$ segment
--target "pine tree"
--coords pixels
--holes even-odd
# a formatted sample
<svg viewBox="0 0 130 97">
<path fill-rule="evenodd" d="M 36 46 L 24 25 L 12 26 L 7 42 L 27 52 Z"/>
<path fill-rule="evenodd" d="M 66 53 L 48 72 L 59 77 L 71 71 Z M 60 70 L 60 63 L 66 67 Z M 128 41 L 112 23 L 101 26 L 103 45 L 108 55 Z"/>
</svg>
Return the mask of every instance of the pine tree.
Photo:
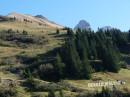
<svg viewBox="0 0 130 97">
<path fill-rule="evenodd" d="M 100 42 L 99 44 L 98 51 L 98 52 L 100 59 L 102 59 L 104 65 L 103 65 L 105 70 L 111 71 L 113 72 L 117 72 L 120 70 L 119 59 L 118 55 L 119 57 L 119 55 L 117 51 L 116 52 L 112 42 L 109 40 L 107 40 L 106 44 Z"/>
<path fill-rule="evenodd" d="M 88 33 L 90 32 L 85 31 L 87 32 L 84 32 L 81 38 L 82 38 L 82 42 L 84 43 L 84 46 L 87 52 L 86 55 L 87 53 L 88 58 L 90 58 L 91 54 L 91 49 L 88 39 Z"/>
<path fill-rule="evenodd" d="M 59 91 L 60 97 L 64 97 L 63 91 L 61 90 Z"/>
<path fill-rule="evenodd" d="M 92 60 L 97 58 L 96 43 L 95 40 L 90 40 L 90 46 L 91 50 L 90 48 L 91 52 L 91 58 Z"/>
<path fill-rule="evenodd" d="M 58 78 L 63 78 L 64 74 L 63 76 L 64 72 L 64 70 L 65 64 L 63 63 L 61 58 L 59 54 L 56 55 L 56 60 L 54 62 L 55 71 L 58 73 L 56 73 Z M 55 74 L 55 76 L 56 76 L 56 75 Z"/>
<path fill-rule="evenodd" d="M 130 29 L 128 32 L 128 42 L 130 42 Z"/>
<path fill-rule="evenodd" d="M 56 97 L 55 94 L 54 90 L 50 90 L 48 93 L 48 97 Z"/>
<path fill-rule="evenodd" d="M 85 48 L 85 44 L 84 40 L 85 36 L 83 39 L 84 34 L 85 33 L 83 33 L 79 30 L 76 31 L 80 31 L 76 33 L 76 37 L 75 41 L 76 39 L 76 44 L 77 50 L 79 54 L 79 56 L 82 62 L 81 67 L 82 69 L 80 71 L 80 75 L 81 73 L 80 77 L 83 78 L 87 78 L 87 79 L 91 78 L 92 68 L 88 61 L 88 59 L 87 48 Z"/>
<path fill-rule="evenodd" d="M 112 48 L 114 47 L 109 46 L 108 49 L 108 61 L 107 65 L 108 63 L 107 69 L 110 71 L 114 72 L 118 72 L 119 71 L 121 67 L 119 63 L 120 61 L 120 54 L 119 56 L 118 52 L 117 52 Z"/>
<path fill-rule="evenodd" d="M 67 35 L 69 35 L 71 37 L 75 36 L 74 35 L 74 33 L 72 29 L 68 28 L 67 31 Z"/>
<path fill-rule="evenodd" d="M 60 32 L 58 28 L 56 31 L 56 34 L 60 34 Z"/>
<path fill-rule="evenodd" d="M 88 59 L 85 53 L 84 53 L 82 61 L 83 66 L 82 67 L 82 72 L 83 76 L 82 74 L 83 78 L 90 79 L 91 78 L 92 68 L 89 62 L 88 63 Z"/>
<path fill-rule="evenodd" d="M 81 63 L 80 58 L 76 49 L 75 43 L 74 40 L 71 40 L 67 42 L 65 49 L 66 53 L 65 51 L 66 59 L 66 73 L 69 74 L 67 75 L 72 77 L 75 78 L 79 78 L 80 77 L 80 73 L 81 67 L 82 66 Z"/>
</svg>

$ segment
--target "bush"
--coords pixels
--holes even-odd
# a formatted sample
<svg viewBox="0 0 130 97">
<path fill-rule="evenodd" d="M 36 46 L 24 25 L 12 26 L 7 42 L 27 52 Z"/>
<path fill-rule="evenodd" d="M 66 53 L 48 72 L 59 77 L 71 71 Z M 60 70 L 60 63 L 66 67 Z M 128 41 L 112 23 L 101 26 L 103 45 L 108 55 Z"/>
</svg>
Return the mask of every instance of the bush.
<svg viewBox="0 0 130 97">
<path fill-rule="evenodd" d="M 27 81 L 23 83 L 24 86 L 28 88 L 29 91 L 41 92 L 45 91 L 49 91 L 53 89 L 53 90 L 58 91 L 62 89 L 63 89 L 63 87 L 55 83 L 48 83 L 40 81 L 41 80 L 31 79 L 30 78 L 26 80 Z"/>
<path fill-rule="evenodd" d="M 76 96 L 79 97 L 130 97 L 130 93 L 124 93 L 121 91 L 115 90 L 111 90 L 107 88 L 103 88 L 101 92 L 93 93 L 81 93 L 78 95 Z"/>
<path fill-rule="evenodd" d="M 60 34 L 60 32 L 58 28 L 56 31 L 56 34 Z"/>
<path fill-rule="evenodd" d="M 12 65 L 17 64 L 17 62 L 15 58 L 13 57 L 7 57 L 5 58 L 1 58 L 0 61 L 0 65 L 7 65 L 14 66 Z"/>
<path fill-rule="evenodd" d="M 1 31 L 0 34 L 0 39 L 4 41 L 9 41 L 7 42 L 15 43 L 17 46 L 18 44 L 21 45 L 20 43 L 25 44 L 37 44 L 38 45 L 47 43 L 47 39 L 46 41 L 42 36 L 39 36 L 29 35 L 27 31 L 24 30 L 22 33 L 19 33 L 19 31 L 16 31 L 16 32 L 11 29 L 10 29 L 6 31 Z"/>
<path fill-rule="evenodd" d="M 5 88 L 1 87 L 0 88 L 0 97 L 19 97 L 18 94 L 18 93 L 15 88 L 9 88 L 3 87 Z"/>
</svg>

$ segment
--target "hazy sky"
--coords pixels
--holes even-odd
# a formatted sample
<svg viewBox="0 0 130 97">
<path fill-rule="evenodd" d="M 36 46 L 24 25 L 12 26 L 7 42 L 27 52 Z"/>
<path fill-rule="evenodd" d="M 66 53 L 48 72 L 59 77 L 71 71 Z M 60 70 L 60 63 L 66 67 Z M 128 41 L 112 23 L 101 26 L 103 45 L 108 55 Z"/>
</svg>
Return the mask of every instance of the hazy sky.
<svg viewBox="0 0 130 97">
<path fill-rule="evenodd" d="M 5 15 L 6 15 L 11 12 L 16 12 L 20 13 L 36 15 L 37 14 L 41 14 L 46 17 L 62 25 L 73 27 L 77 24 L 79 20 L 84 19 L 89 22 L 94 30 L 98 28 L 98 27 L 107 26 L 111 26 L 119 28 L 122 30 L 126 30 L 130 29 L 130 0 L 0 0 L 0 14 Z"/>
</svg>

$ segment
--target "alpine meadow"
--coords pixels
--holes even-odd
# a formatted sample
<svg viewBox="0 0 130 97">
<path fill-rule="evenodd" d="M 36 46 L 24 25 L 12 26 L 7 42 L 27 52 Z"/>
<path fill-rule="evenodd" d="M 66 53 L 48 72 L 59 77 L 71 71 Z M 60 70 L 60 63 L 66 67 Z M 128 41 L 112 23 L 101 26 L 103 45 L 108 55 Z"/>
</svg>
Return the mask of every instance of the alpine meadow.
<svg viewBox="0 0 130 97">
<path fill-rule="evenodd" d="M 36 1 L 23 1 L 11 0 L 14 2 L 9 2 L 9 0 L 4 1 L 0 1 L 1 8 L 0 13 L 0 80 L 0 97 L 130 97 L 130 29 L 126 27 L 130 26 L 130 23 L 128 23 L 128 18 L 130 14 L 127 14 L 127 8 L 130 2 L 126 0 L 117 2 L 117 0 L 113 1 L 105 1 L 101 0 L 97 1 L 80 0 L 74 1 L 75 0 L 69 1 L 65 0 L 61 1 L 56 0 L 54 1 L 47 0 L 43 1 L 42 0 Z M 87 20 L 94 23 L 91 25 Z M 45 13 L 47 17 L 43 16 Z M 81 21 L 76 22 L 77 19 Z M 55 22 L 59 20 L 59 23 Z M 121 7 L 122 3 L 124 5 Z"/>
</svg>

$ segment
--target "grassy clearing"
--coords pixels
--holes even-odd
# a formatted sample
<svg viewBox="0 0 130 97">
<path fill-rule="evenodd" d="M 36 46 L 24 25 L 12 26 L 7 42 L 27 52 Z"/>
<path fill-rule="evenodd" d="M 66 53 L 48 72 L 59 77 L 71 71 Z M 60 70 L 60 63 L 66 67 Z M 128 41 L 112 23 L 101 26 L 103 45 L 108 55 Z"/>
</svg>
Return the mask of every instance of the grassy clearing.
<svg viewBox="0 0 130 97">
<path fill-rule="evenodd" d="M 122 89 L 126 88 L 130 89 L 130 77 L 129 73 L 130 75 L 130 70 L 125 69 L 121 69 L 119 73 L 113 73 L 109 72 L 103 73 L 104 72 L 94 73 L 92 79 L 93 80 L 65 80 L 65 81 L 78 88 L 82 88 L 81 89 L 94 91 L 97 90 L 95 91 L 99 90 L 99 92 L 102 88 L 101 87 L 95 88 L 90 88 L 88 87 L 88 83 L 94 82 L 93 79 L 96 79 L 94 78 L 99 79 L 102 81 L 112 81 L 121 80 L 126 82 L 126 84 L 124 85 L 118 86 L 116 87 Z"/>
</svg>

